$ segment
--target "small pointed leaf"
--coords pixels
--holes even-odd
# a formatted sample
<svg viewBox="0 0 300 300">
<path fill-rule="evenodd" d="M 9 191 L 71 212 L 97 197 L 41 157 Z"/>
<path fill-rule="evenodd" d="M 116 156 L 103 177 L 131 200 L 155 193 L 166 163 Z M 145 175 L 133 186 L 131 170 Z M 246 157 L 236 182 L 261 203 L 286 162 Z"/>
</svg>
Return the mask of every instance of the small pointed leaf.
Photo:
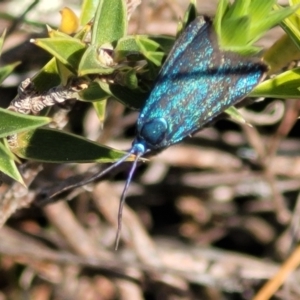
<svg viewBox="0 0 300 300">
<path fill-rule="evenodd" d="M 87 48 L 87 49 L 83 55 L 80 62 L 78 69 L 78 73 L 81 77 L 82 76 L 90 74 L 107 74 L 105 75 L 111 74 L 114 72 L 114 68 L 111 67 L 103 61 L 101 64 L 100 59 L 99 52 L 100 48 L 96 45 L 92 45 Z"/>
<path fill-rule="evenodd" d="M 215 30 L 217 34 L 220 39 L 222 38 L 222 23 L 224 16 L 228 10 L 229 8 L 229 0 L 219 0 L 218 3 L 216 15 L 215 15 L 213 23 Z"/>
<path fill-rule="evenodd" d="M 229 115 L 230 119 L 231 119 L 236 122 L 242 124 L 246 124 L 247 122 L 239 111 L 238 109 L 233 106 L 232 106 L 225 110 L 225 112 Z"/>
<path fill-rule="evenodd" d="M 115 61 L 119 61 L 123 59 L 127 56 L 131 54 L 139 53 L 140 51 L 139 52 L 140 49 L 136 42 L 136 37 L 134 36 L 127 36 L 118 40 L 117 47 L 116 45 L 115 51 L 115 55 L 114 57 Z"/>
<path fill-rule="evenodd" d="M 143 105 L 148 97 L 148 93 L 142 93 L 138 91 L 129 89 L 129 88 L 118 85 L 110 84 L 103 82 L 99 80 L 100 81 L 97 81 L 101 88 L 106 92 L 128 107 L 134 109 L 140 109 Z"/>
<path fill-rule="evenodd" d="M 299 50 L 300 48 L 300 17 L 297 12 L 294 14 L 289 16 L 289 17 L 282 21 L 281 26 L 293 41 L 298 48 Z M 276 9 L 280 9 L 280 6 L 278 5 L 275 6 Z"/>
<path fill-rule="evenodd" d="M 112 1 L 100 0 L 97 9 L 94 21 L 92 32 L 92 44 L 100 46 L 107 43 L 112 43 L 118 40 L 126 35 L 127 31 L 127 12 L 126 5 L 124 0 L 114 0 Z"/>
<path fill-rule="evenodd" d="M 55 86 L 58 86 L 61 82 L 61 81 L 57 67 L 56 58 L 52 58 L 38 73 L 33 76 L 32 81 L 34 84 L 35 89 L 40 92 L 46 91 Z"/>
<path fill-rule="evenodd" d="M 6 34 L 6 30 L 5 28 L 0 38 L 0 57 L 2 53 L 2 49 L 3 47 L 4 41 Z"/>
<path fill-rule="evenodd" d="M 295 68 L 295 69 L 287 71 L 275 77 L 265 81 L 261 83 L 252 91 L 250 95 L 254 97 L 261 97 L 284 98 L 293 98 L 300 99 L 300 68 Z"/>
<path fill-rule="evenodd" d="M 52 121 L 51 120 L 51 119 L 46 117 L 42 117 L 26 115 L 20 114 L 21 113 L 12 112 L 6 109 L 0 108 L 0 137 L 4 137 L 24 131 L 38 127 L 42 126 Z"/>
<path fill-rule="evenodd" d="M 105 100 L 108 96 L 108 93 L 107 93 L 101 88 L 97 82 L 92 82 L 88 87 L 88 88 L 83 90 L 78 93 L 79 97 L 79 99 L 78 100 L 90 102 L 96 102 Z"/>
<path fill-rule="evenodd" d="M 6 148 L 4 144 L 0 139 L 0 172 L 2 172 L 13 179 L 25 186 L 25 184 L 21 175 L 15 163 L 14 159 L 14 155 Z"/>
<path fill-rule="evenodd" d="M 156 42 L 145 37 L 141 36 L 136 36 L 136 40 L 138 47 L 139 45 L 140 51 L 146 58 L 157 66 L 161 66 L 165 53 L 161 51 L 159 51 L 160 47 L 160 45 Z"/>
<path fill-rule="evenodd" d="M 107 99 L 104 100 L 96 102 L 93 103 L 93 105 L 98 117 L 101 124 L 103 127 L 103 125 L 105 118 L 106 111 Z"/>
<path fill-rule="evenodd" d="M 79 40 L 75 38 L 70 37 L 66 38 L 62 38 L 56 37 L 58 38 L 46 38 L 33 40 L 35 44 L 40 47 L 47 51 L 60 61 L 69 68 L 75 73 L 76 73 L 80 60 L 84 52 L 86 47 L 84 43 Z"/>
<path fill-rule="evenodd" d="M 197 4 L 195 0 L 191 0 L 189 6 L 184 15 L 183 20 L 183 28 L 187 28 L 185 27 L 190 24 L 197 16 Z"/>
<path fill-rule="evenodd" d="M 82 26 L 90 22 L 95 15 L 95 11 L 96 11 L 99 0 L 84 0 L 81 7 L 80 23 Z"/>
<path fill-rule="evenodd" d="M 19 62 L 15 62 L 17 63 L 13 63 L 0 68 L 0 84 L 12 73 L 16 66 L 17 66 L 21 63 Z"/>
</svg>

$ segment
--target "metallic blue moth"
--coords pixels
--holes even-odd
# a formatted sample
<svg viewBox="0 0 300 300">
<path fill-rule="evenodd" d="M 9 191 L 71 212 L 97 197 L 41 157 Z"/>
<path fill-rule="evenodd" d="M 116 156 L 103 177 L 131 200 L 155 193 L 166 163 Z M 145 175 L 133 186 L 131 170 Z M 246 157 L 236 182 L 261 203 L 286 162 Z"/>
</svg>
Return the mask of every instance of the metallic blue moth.
<svg viewBox="0 0 300 300">
<path fill-rule="evenodd" d="M 130 171 L 121 197 L 118 218 L 118 228 L 116 246 L 117 248 L 121 229 L 122 209 L 124 204 L 127 190 L 140 157 L 149 152 L 157 152 L 178 142 L 198 131 L 229 107 L 238 103 L 260 82 L 268 67 L 260 59 L 252 57 L 245 57 L 233 52 L 223 51 L 219 47 L 217 37 L 211 20 L 206 17 L 198 17 L 187 26 L 175 43 L 160 72 L 153 89 L 140 113 L 137 122 L 137 135 L 128 154 L 105 170 L 80 184 L 83 185 L 104 175 L 129 158 L 132 154 L 136 155 Z"/>
</svg>

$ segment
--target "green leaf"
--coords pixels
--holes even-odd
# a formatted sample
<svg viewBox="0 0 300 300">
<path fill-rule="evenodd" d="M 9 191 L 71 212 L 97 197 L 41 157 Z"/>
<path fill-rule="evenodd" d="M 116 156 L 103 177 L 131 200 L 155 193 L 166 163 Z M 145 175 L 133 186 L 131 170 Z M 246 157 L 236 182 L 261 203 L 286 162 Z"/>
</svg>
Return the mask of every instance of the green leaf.
<svg viewBox="0 0 300 300">
<path fill-rule="evenodd" d="M 149 38 L 148 39 L 152 40 L 160 45 L 160 47 L 165 53 L 169 53 L 173 46 L 175 41 L 175 38 L 171 36 L 161 35 L 155 36 L 157 35 L 149 35 L 145 37 Z"/>
<path fill-rule="evenodd" d="M 219 0 L 218 3 L 216 14 L 214 18 L 213 23 L 215 30 L 219 38 L 222 39 L 222 23 L 225 13 L 228 11 L 229 7 L 229 1 L 227 0 Z"/>
<path fill-rule="evenodd" d="M 80 24 L 83 25 L 84 25 L 90 21 L 94 17 L 95 13 L 99 0 L 84 0 L 81 7 Z"/>
<path fill-rule="evenodd" d="M 217 13 L 214 22 L 214 26 L 218 36 L 220 45 L 222 49 L 237 52 L 244 55 L 257 53 L 261 49 L 252 45 L 271 28 L 278 24 L 287 17 L 294 13 L 297 9 L 297 7 L 289 7 L 273 10 L 275 0 L 252 0 L 250 1 L 236 0 L 232 3 L 227 0 L 222 0 L 218 2 Z"/>
<path fill-rule="evenodd" d="M 21 63 L 20 62 L 16 62 L 11 64 L 10 64 L 0 68 L 0 84 L 12 73 L 16 66 L 17 66 Z M 6 31 L 5 29 L 0 38 L 0 57 L 2 53 L 2 48 L 3 46 L 6 33 Z"/>
<path fill-rule="evenodd" d="M 137 35 L 133 36 L 127 36 L 119 40 L 117 45 L 115 49 L 115 61 L 119 61 L 130 55 L 141 54 L 156 65 L 161 67 L 161 65 L 166 53 L 170 51 L 175 41 L 174 37 L 167 36 L 161 35 L 162 36 L 148 35 Z"/>
<path fill-rule="evenodd" d="M 19 62 L 15 62 L 17 63 L 13 63 L 5 66 L 1 68 L 0 69 L 0 84 L 12 73 L 16 66 L 17 66 L 21 63 Z"/>
<path fill-rule="evenodd" d="M 3 137 L 14 134 L 31 129 L 42 126 L 52 121 L 51 120 L 51 119 L 46 117 L 42 117 L 26 115 L 21 114 L 14 112 L 12 112 L 6 109 L 0 108 L 0 138 Z"/>
<path fill-rule="evenodd" d="M 48 33 L 49 38 L 63 38 L 68 39 L 72 37 L 68 34 L 64 32 L 57 30 L 51 28 L 50 26 L 46 25 Z"/>
<path fill-rule="evenodd" d="M 14 156 L 10 151 L 5 145 L 1 139 L 0 140 L 0 171 L 25 186 L 25 184 L 21 175 L 19 172 L 14 160 Z"/>
<path fill-rule="evenodd" d="M 95 102 L 102 101 L 106 99 L 108 95 L 99 85 L 97 82 L 92 82 L 88 87 L 87 89 L 84 89 L 78 93 L 79 97 L 78 101 L 79 100 L 91 102 Z"/>
<path fill-rule="evenodd" d="M 35 44 L 40 47 L 47 51 L 60 61 L 76 74 L 80 60 L 84 52 L 86 47 L 84 43 L 79 40 L 75 38 L 69 37 L 58 37 L 54 38 L 46 38 L 33 40 Z"/>
<path fill-rule="evenodd" d="M 165 53 L 161 51 L 159 51 L 160 49 L 160 45 L 156 42 L 155 41 L 143 36 L 136 36 L 136 41 L 141 53 L 150 61 L 157 66 L 161 66 Z"/>
<path fill-rule="evenodd" d="M 129 89 L 129 88 L 123 86 L 111 84 L 106 83 L 99 80 L 100 81 L 97 81 L 101 88 L 106 92 L 128 107 L 134 109 L 140 109 L 143 105 L 148 97 L 148 93 L 142 93 L 138 91 Z"/>
<path fill-rule="evenodd" d="M 222 27 L 222 41 L 227 45 L 234 45 L 234 47 L 240 47 L 244 46 L 248 43 L 249 37 L 250 21 L 249 17 L 245 16 L 234 19 L 229 19 L 226 23 L 225 21 Z M 233 30 L 236 30 L 235 34 L 232 34 Z"/>
<path fill-rule="evenodd" d="M 186 28 L 189 24 L 190 23 L 197 17 L 197 5 L 195 0 L 190 0 L 190 2 L 189 6 L 184 15 L 183 20 L 183 28 Z"/>
<path fill-rule="evenodd" d="M 74 77 L 74 74 L 60 61 L 55 58 L 57 69 L 59 76 L 61 84 L 61 85 L 66 86 L 68 83 L 70 78 Z"/>
<path fill-rule="evenodd" d="M 269 21 L 266 18 L 271 11 L 274 4 L 275 4 L 276 0 L 267 0 L 263 1 L 259 0 L 251 0 L 249 4 L 249 8 L 247 13 L 251 16 L 253 23 L 261 22 L 262 20 L 265 22 Z"/>
<path fill-rule="evenodd" d="M 46 91 L 53 87 L 57 86 L 61 84 L 64 85 L 71 74 L 72 74 L 69 69 L 67 71 L 66 65 L 54 57 L 31 79 L 34 84 L 34 86 L 37 91 L 42 92 Z M 90 30 L 91 25 L 85 25 L 80 31 L 75 34 L 75 39 L 80 40 L 80 41 L 84 39 Z M 57 31 L 50 31 L 53 37 L 60 37 L 71 38 L 67 35 Z"/>
<path fill-rule="evenodd" d="M 34 84 L 35 89 L 40 92 L 46 91 L 55 86 L 58 86 L 61 82 L 61 81 L 57 67 L 56 58 L 52 58 L 38 73 L 33 76 L 32 81 Z"/>
<path fill-rule="evenodd" d="M 17 136 L 17 147 L 13 148 L 14 153 L 20 157 L 37 161 L 53 163 L 69 163 L 74 162 L 78 163 L 97 162 L 112 162 L 121 158 L 125 153 L 125 152 L 113 149 L 107 146 L 101 145 L 79 136 L 61 131 L 50 129 L 39 128 L 35 130 L 24 132 Z"/>
<path fill-rule="evenodd" d="M 238 109 L 233 106 L 232 106 L 225 110 L 225 112 L 229 115 L 230 119 L 231 119 L 236 122 L 240 124 L 246 124 L 247 122 L 239 111 Z"/>
<path fill-rule="evenodd" d="M 256 41 L 267 31 L 278 24 L 293 13 L 295 12 L 296 8 L 294 7 L 289 7 L 276 11 L 269 13 L 269 15 L 255 24 L 255 26 L 253 25 L 250 31 L 251 41 L 253 43 Z"/>
<path fill-rule="evenodd" d="M 228 19 L 233 18 L 238 18 L 249 15 L 248 14 L 249 9 L 252 0 L 245 0 L 241 1 L 234 1 L 230 10 L 226 15 L 226 16 Z"/>
<path fill-rule="evenodd" d="M 278 40 L 268 49 L 266 51 L 263 56 L 263 59 L 267 64 L 269 68 L 268 74 L 273 74 L 279 71 L 293 61 L 300 60 L 300 51 L 299 49 L 288 35 L 285 34 Z"/>
<path fill-rule="evenodd" d="M 111 44 L 116 41 L 125 36 L 127 32 L 127 16 L 126 5 L 124 0 L 116 0 L 110 1 L 104 0 L 100 0 L 97 9 L 92 30 L 92 37 L 91 44 L 100 46 L 107 43 Z"/>
<path fill-rule="evenodd" d="M 147 36 L 143 35 L 138 35 L 135 37 L 136 41 L 136 42 L 141 52 L 142 53 L 151 52 L 155 52 L 159 50 L 160 50 L 160 45 L 156 42 L 148 38 Z"/>
<path fill-rule="evenodd" d="M 120 61 L 125 58 L 129 55 L 135 54 L 139 54 L 140 53 L 140 49 L 136 41 L 136 36 L 127 36 L 118 40 L 117 44 L 115 48 L 115 52 L 114 59 L 116 61 Z"/>
<path fill-rule="evenodd" d="M 76 38 L 80 40 L 81 41 L 85 41 L 87 40 L 87 36 L 90 34 L 92 25 L 90 24 L 92 23 L 88 23 L 82 27 L 74 36 Z"/>
<path fill-rule="evenodd" d="M 138 88 L 138 79 L 135 70 L 130 70 L 126 72 L 124 78 L 124 85 L 129 88 L 133 90 Z"/>
<path fill-rule="evenodd" d="M 99 49 L 101 53 L 101 48 L 95 45 L 90 45 L 85 52 L 82 57 L 78 68 L 78 73 L 81 77 L 82 76 L 89 74 L 107 74 L 105 75 L 111 74 L 114 72 L 114 68 L 110 67 L 108 63 L 111 63 L 111 59 L 109 56 L 109 62 L 105 61 L 105 51 L 103 51 L 104 56 L 99 55 Z M 102 62 L 101 60 L 102 57 Z"/>
<path fill-rule="evenodd" d="M 295 69 L 285 72 L 275 77 L 270 79 L 263 82 L 259 85 L 252 91 L 250 95 L 254 97 L 261 97 L 284 98 L 300 98 L 300 68 L 295 68 Z"/>
<path fill-rule="evenodd" d="M 300 48 L 300 18 L 298 14 L 296 13 L 282 21 L 281 26 L 293 41 L 298 48 L 299 50 Z M 281 8 L 279 7 L 281 6 L 277 5 L 275 7 L 277 10 Z"/>
<path fill-rule="evenodd" d="M 298 0 L 289 0 L 290 5 L 296 5 L 300 3 L 300 1 Z M 297 13 L 298 13 L 298 12 L 297 11 Z"/>
<path fill-rule="evenodd" d="M 3 46 L 6 33 L 6 29 L 5 29 L 2 34 L 0 38 L 0 56 L 2 54 L 2 50 Z"/>
<path fill-rule="evenodd" d="M 93 105 L 98 117 L 101 124 L 103 125 L 105 118 L 106 111 L 107 99 L 104 99 L 106 100 L 95 102 L 94 101 Z"/>
</svg>

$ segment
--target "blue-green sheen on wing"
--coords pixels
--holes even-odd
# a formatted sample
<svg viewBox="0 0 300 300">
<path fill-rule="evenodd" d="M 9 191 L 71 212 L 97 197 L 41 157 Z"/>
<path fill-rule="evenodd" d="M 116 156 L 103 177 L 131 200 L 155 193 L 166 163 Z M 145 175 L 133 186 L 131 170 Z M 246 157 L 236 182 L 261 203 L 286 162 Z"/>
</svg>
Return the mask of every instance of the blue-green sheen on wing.
<svg viewBox="0 0 300 300">
<path fill-rule="evenodd" d="M 134 143 L 141 142 L 146 145 L 147 150 L 162 149 L 180 141 L 187 136 L 197 131 L 230 106 L 234 105 L 242 99 L 258 84 L 267 68 L 258 58 L 248 58 L 232 52 L 227 52 L 220 50 L 216 34 L 211 21 L 203 17 L 199 17 L 190 23 L 175 43 L 157 79 L 156 83 L 139 116 L 137 123 L 138 136 Z M 165 128 L 164 136 L 158 137 L 160 128 Z M 159 126 L 154 126 L 158 119 Z"/>
</svg>

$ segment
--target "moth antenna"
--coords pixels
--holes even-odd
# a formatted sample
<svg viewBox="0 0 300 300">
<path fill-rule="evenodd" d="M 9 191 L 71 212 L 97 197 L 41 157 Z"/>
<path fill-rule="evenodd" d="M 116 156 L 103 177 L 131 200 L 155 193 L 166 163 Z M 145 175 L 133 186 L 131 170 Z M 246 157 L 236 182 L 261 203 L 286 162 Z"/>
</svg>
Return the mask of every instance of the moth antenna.
<svg viewBox="0 0 300 300">
<path fill-rule="evenodd" d="M 138 152 L 130 170 L 129 174 L 124 187 L 120 200 L 118 212 L 118 221 L 116 237 L 115 242 L 115 250 L 119 249 L 118 248 L 121 233 L 122 225 L 122 214 L 125 201 L 128 188 L 131 181 L 134 173 L 137 166 L 137 163 L 139 159 L 143 154 L 143 152 Z"/>
<path fill-rule="evenodd" d="M 85 180 L 69 185 L 63 188 L 57 192 L 49 196 L 49 198 L 52 198 L 62 193 L 71 189 L 77 188 L 85 185 L 105 175 L 118 166 L 131 156 L 134 153 L 131 151 L 128 153 L 119 160 L 101 172 L 94 175 L 93 175 Z"/>
</svg>

